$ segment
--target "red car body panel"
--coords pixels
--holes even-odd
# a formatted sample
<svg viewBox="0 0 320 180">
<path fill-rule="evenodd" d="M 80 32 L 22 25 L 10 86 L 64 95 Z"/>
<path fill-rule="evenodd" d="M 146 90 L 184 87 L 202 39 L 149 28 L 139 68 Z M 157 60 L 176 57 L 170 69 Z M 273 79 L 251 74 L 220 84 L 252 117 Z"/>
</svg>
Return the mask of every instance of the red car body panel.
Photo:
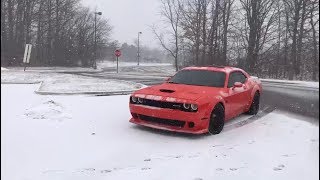
<svg viewBox="0 0 320 180">
<path fill-rule="evenodd" d="M 149 100 L 164 102 L 167 102 L 197 104 L 198 108 L 197 112 L 186 112 L 179 109 L 173 109 L 154 107 L 145 105 L 129 103 L 130 111 L 132 115 L 130 122 L 141 125 L 154 128 L 172 131 L 198 134 L 207 133 L 211 114 L 216 104 L 221 103 L 223 104 L 225 111 L 225 122 L 249 110 L 254 95 L 258 90 L 261 95 L 262 88 L 259 79 L 252 77 L 244 71 L 238 68 L 230 67 L 219 68 L 215 67 L 189 67 L 181 70 L 194 70 L 217 71 L 226 73 L 226 75 L 224 87 L 219 88 L 215 87 L 200 86 L 179 84 L 162 83 L 164 84 L 148 87 L 134 92 L 131 96 L 143 98 Z M 241 87 L 233 88 L 235 87 L 227 88 L 230 73 L 235 71 L 240 71 L 245 75 L 247 79 Z M 142 118 L 152 118 L 164 122 L 171 121 L 184 122 L 185 124 L 179 127 L 160 123 L 147 121 Z M 159 91 L 163 89 L 172 91 L 172 93 Z M 189 126 L 191 122 L 195 126 Z"/>
</svg>

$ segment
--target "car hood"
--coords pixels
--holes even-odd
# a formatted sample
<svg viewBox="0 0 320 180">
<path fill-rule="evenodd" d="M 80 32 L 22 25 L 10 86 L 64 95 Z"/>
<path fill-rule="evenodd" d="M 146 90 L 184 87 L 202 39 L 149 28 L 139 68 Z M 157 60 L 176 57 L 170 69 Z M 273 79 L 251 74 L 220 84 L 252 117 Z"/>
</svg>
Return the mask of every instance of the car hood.
<svg viewBox="0 0 320 180">
<path fill-rule="evenodd" d="M 157 96 L 174 98 L 184 100 L 190 100 L 195 101 L 201 97 L 211 95 L 209 96 L 221 94 L 220 93 L 220 88 L 209 87 L 203 86 L 198 86 L 179 84 L 175 84 L 165 83 L 163 84 L 149 87 L 136 91 L 135 94 L 148 95 L 153 95 Z"/>
</svg>

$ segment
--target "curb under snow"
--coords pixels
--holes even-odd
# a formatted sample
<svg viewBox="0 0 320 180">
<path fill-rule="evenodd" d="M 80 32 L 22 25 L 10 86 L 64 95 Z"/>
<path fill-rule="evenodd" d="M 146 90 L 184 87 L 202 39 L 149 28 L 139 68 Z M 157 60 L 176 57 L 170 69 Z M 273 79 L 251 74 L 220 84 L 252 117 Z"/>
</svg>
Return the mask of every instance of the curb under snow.
<svg viewBox="0 0 320 180">
<path fill-rule="evenodd" d="M 103 91 L 96 91 L 78 92 L 56 92 L 44 91 L 40 90 L 42 86 L 43 82 L 44 81 L 41 81 L 39 86 L 37 90 L 35 90 L 35 93 L 41 95 L 95 95 L 99 96 L 99 95 L 103 96 L 118 95 L 125 95 L 133 93 L 136 90 L 125 91 L 109 91 L 111 92 Z M 137 90 L 139 89 L 135 89 Z"/>
<path fill-rule="evenodd" d="M 39 87 L 34 91 L 36 94 L 43 95 L 90 95 L 103 96 L 120 95 L 128 95 L 139 89 L 134 90 L 124 91 L 114 91 L 106 92 L 108 91 L 104 91 L 80 92 L 56 92 L 44 91 L 40 90 L 42 86 L 43 82 L 44 81 L 39 81 L 41 82 L 1 82 L 1 84 L 39 84 Z"/>
<path fill-rule="evenodd" d="M 136 90 L 128 91 L 121 91 L 105 92 L 66 92 L 62 93 L 58 92 L 54 92 L 38 91 L 36 89 L 35 93 L 41 95 L 90 95 L 103 96 L 120 95 L 127 95 L 132 93 Z"/>
</svg>

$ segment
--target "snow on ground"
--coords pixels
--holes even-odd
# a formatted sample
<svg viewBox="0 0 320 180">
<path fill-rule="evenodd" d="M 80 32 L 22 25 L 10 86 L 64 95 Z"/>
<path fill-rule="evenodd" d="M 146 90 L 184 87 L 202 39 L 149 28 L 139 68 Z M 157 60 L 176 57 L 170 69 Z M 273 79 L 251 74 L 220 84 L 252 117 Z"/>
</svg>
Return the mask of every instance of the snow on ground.
<svg viewBox="0 0 320 180">
<path fill-rule="evenodd" d="M 226 130 L 218 135 L 212 136 L 204 135 L 196 136 L 166 132 L 137 126 L 128 122 L 130 115 L 128 107 L 128 96 L 42 96 L 32 93 L 38 85 L 23 85 L 1 84 L 1 172 L 1 180 L 96 180 L 117 179 L 162 180 L 181 179 L 185 180 L 230 179 L 240 179 L 279 180 L 287 179 L 294 180 L 306 179 L 310 180 L 319 178 L 319 127 L 303 120 L 303 117 L 293 116 L 277 111 L 269 114 L 258 120 L 240 127 Z M 225 125 L 229 126 L 232 122 Z"/>
<path fill-rule="evenodd" d="M 132 74 L 136 73 L 152 75 L 165 76 L 173 76 L 176 72 L 172 65 L 168 66 L 158 66 L 154 65 L 156 66 L 133 66 L 123 67 L 120 69 L 120 73 Z"/>
<path fill-rule="evenodd" d="M 116 67 L 116 61 L 104 61 L 102 62 L 97 62 L 97 66 L 101 68 L 106 67 Z M 139 66 L 173 66 L 172 64 L 168 63 L 152 63 L 142 62 L 138 64 L 140 65 Z M 118 65 L 123 67 L 134 66 L 138 66 L 137 64 L 137 62 L 129 62 L 121 61 L 121 58 L 118 62 Z"/>
<path fill-rule="evenodd" d="M 128 91 L 132 91 L 137 90 L 145 86 L 141 84 L 136 84 L 136 83 L 118 80 L 99 79 L 97 78 L 86 77 L 74 75 L 68 75 L 64 74 L 59 77 L 60 78 L 55 77 L 46 79 L 39 90 L 40 92 L 44 92 L 67 93 L 77 93 L 100 92 L 109 92 Z"/>
<path fill-rule="evenodd" d="M 27 72 L 21 71 L 11 71 L 11 70 L 9 71 L 1 72 L 1 83 L 35 83 L 40 82 L 49 77 L 52 77 L 58 74 L 51 73 L 47 74 L 38 72 L 33 72 L 25 71 Z"/>
<path fill-rule="evenodd" d="M 9 70 L 11 71 L 6 71 L 1 73 L 1 83 L 36 83 L 43 82 L 39 88 L 38 92 L 52 93 L 87 93 L 93 92 L 97 93 L 104 92 L 130 91 L 133 91 L 139 89 L 144 86 L 144 85 L 131 82 L 116 80 L 101 79 L 76 75 L 72 74 L 56 73 L 49 73 L 22 71 L 13 71 Z"/>
<path fill-rule="evenodd" d="M 90 68 L 78 67 L 63 67 L 55 66 L 53 67 L 26 67 L 26 71 L 29 72 L 48 72 L 46 73 L 53 72 L 100 72 L 101 70 L 101 68 L 97 67 L 97 69 Z M 24 67 L 9 67 L 8 70 L 13 71 L 24 71 Z"/>
<path fill-rule="evenodd" d="M 5 71 L 9 69 L 2 67 L 1 66 L 1 71 Z"/>
<path fill-rule="evenodd" d="M 133 91 L 145 86 L 141 84 L 126 81 L 112 80 L 114 76 L 123 76 L 132 78 L 136 76 L 150 78 L 158 77 L 161 78 L 174 74 L 174 70 L 171 64 L 151 63 L 143 63 L 139 66 L 132 62 L 118 62 L 121 65 L 119 74 L 115 74 L 115 70 L 110 70 L 106 72 L 100 72 L 105 76 L 109 76 L 111 79 L 89 77 L 67 74 L 68 73 L 80 72 L 85 75 L 85 73 L 92 73 L 94 70 L 99 76 L 99 71 L 88 68 L 79 68 L 75 67 L 71 68 L 57 67 L 27 67 L 27 71 L 23 71 L 23 67 L 12 67 L 7 71 L 3 71 L 1 74 L 1 83 L 36 83 L 43 82 L 39 90 L 40 93 L 73 93 L 99 93 L 110 92 L 129 91 Z M 114 68 L 117 62 L 107 61 L 98 64 L 98 69 L 107 68 Z"/>
<path fill-rule="evenodd" d="M 171 76 L 175 74 L 176 72 L 174 67 L 172 64 L 164 63 L 142 63 L 138 66 L 136 62 L 127 62 L 119 61 L 119 74 L 129 74 L 133 75 L 138 74 L 145 74 L 159 76 Z M 98 67 L 102 69 L 110 68 L 114 69 L 110 72 L 112 73 L 116 73 L 116 69 L 115 69 L 117 64 L 116 61 L 106 61 L 98 63 Z"/>
</svg>

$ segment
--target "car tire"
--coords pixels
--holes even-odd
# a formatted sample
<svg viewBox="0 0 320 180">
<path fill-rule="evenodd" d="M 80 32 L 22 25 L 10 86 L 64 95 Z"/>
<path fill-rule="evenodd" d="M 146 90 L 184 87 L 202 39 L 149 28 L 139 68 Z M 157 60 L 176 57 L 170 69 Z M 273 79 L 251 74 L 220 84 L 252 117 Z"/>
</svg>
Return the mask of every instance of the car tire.
<svg viewBox="0 0 320 180">
<path fill-rule="evenodd" d="M 256 115 L 258 113 L 260 105 L 260 95 L 257 91 L 254 96 L 253 100 L 249 109 L 247 112 L 247 114 L 252 115 Z"/>
<path fill-rule="evenodd" d="M 218 134 L 223 130 L 225 118 L 225 114 L 224 107 L 219 102 L 214 108 L 211 114 L 210 119 L 208 130 L 209 133 L 215 135 L 213 134 Z"/>
</svg>

